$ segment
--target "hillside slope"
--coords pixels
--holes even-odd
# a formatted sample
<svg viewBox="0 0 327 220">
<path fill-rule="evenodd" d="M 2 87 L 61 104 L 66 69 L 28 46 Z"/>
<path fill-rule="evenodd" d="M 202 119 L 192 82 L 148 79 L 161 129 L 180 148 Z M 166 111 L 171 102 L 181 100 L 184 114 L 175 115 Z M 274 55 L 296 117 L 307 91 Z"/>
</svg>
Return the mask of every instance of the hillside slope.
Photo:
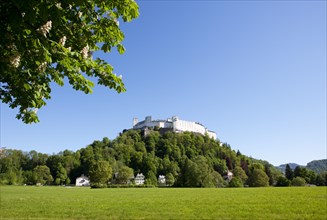
<svg viewBox="0 0 327 220">
<path fill-rule="evenodd" d="M 306 167 L 311 170 L 315 171 L 316 173 L 320 173 L 327 172 L 327 159 L 324 159 L 320 160 L 315 160 L 308 163 Z"/>
</svg>

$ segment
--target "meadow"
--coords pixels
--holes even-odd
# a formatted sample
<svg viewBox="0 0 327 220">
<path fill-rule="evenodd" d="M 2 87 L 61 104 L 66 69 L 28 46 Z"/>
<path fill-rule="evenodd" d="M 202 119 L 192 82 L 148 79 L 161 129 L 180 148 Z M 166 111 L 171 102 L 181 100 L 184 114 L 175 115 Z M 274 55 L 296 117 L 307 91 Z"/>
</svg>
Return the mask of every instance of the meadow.
<svg viewBox="0 0 327 220">
<path fill-rule="evenodd" d="M 275 187 L 261 188 L 150 188 L 133 188 L 97 189 L 70 187 L 62 187 L 8 186 L 0 186 L 1 208 L 0 219 L 327 219 L 327 187 L 293 187 L 279 188 Z"/>
</svg>

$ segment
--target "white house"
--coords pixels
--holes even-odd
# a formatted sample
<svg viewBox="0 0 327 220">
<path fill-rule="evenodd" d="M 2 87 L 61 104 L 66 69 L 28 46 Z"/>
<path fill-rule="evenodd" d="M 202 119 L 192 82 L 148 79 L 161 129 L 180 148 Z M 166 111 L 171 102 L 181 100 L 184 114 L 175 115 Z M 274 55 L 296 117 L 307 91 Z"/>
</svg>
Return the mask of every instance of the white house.
<svg viewBox="0 0 327 220">
<path fill-rule="evenodd" d="M 227 170 L 226 175 L 224 177 L 228 182 L 232 180 L 231 179 L 233 178 L 233 173 L 231 171 Z"/>
<path fill-rule="evenodd" d="M 143 185 L 145 181 L 145 176 L 141 173 L 142 174 L 137 174 L 134 180 L 136 186 L 137 185 Z"/>
<path fill-rule="evenodd" d="M 89 178 L 85 176 L 83 174 L 81 175 L 83 176 L 76 178 L 76 186 L 90 186 L 90 182 Z"/>
<path fill-rule="evenodd" d="M 165 186 L 166 184 L 166 177 L 163 175 L 159 175 L 158 180 L 158 185 Z"/>
<path fill-rule="evenodd" d="M 216 133 L 212 131 L 209 130 L 201 124 L 197 122 L 193 122 L 189 121 L 181 120 L 176 116 L 171 117 L 173 118 L 169 118 L 166 120 L 152 120 L 152 116 L 147 116 L 144 120 L 139 122 L 137 118 L 133 118 L 133 129 L 138 129 L 153 128 L 157 127 L 158 128 L 165 128 L 172 129 L 172 131 L 177 133 L 182 132 L 188 131 L 190 132 L 199 133 L 203 135 L 207 134 L 210 138 L 216 139 L 217 137 Z"/>
</svg>

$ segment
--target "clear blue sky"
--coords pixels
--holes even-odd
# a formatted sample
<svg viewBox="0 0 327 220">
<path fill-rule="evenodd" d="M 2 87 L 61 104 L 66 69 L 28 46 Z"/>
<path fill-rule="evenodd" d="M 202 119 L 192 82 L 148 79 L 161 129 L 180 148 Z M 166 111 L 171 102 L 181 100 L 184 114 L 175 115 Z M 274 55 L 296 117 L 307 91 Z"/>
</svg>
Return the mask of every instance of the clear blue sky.
<svg viewBox="0 0 327 220">
<path fill-rule="evenodd" d="M 113 65 L 117 74 L 122 74 L 127 88 L 127 93 L 120 94 L 100 86 L 96 86 L 92 95 L 85 95 L 72 89 L 68 84 L 63 87 L 53 86 L 52 98 L 44 108 L 39 111 L 40 124 L 26 125 L 14 118 L 18 110 L 12 110 L 1 103 L 1 147 L 20 149 L 24 151 L 35 150 L 46 153 L 55 153 L 67 149 L 75 151 L 105 137 L 113 139 L 124 129 L 132 127 L 132 117 L 141 119 L 150 114 L 156 119 L 165 119 L 177 114 L 181 119 L 201 122 L 211 130 L 216 131 L 219 139 L 230 144 L 232 148 L 252 157 L 266 160 L 275 165 L 290 162 L 305 164 L 313 159 L 326 159 L 326 1 L 142 1 L 138 1 L 141 15 L 138 19 L 130 23 L 119 22 L 126 36 L 124 44 L 127 49 L 126 53 L 121 56 L 115 53 L 109 55 L 97 54 Z"/>
</svg>

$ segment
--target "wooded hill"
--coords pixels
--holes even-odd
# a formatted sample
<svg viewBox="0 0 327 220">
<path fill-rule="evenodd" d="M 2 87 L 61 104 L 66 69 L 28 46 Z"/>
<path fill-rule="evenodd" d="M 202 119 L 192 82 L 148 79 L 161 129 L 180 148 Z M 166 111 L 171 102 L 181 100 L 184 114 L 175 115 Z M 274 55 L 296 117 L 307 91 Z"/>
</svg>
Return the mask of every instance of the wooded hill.
<svg viewBox="0 0 327 220">
<path fill-rule="evenodd" d="M 308 163 L 307 164 L 306 166 L 297 164 L 295 163 L 288 163 L 289 167 L 294 170 L 296 167 L 301 166 L 299 167 L 304 167 L 317 173 L 317 174 L 321 174 L 322 173 L 327 172 L 327 159 L 324 159 L 320 160 L 314 160 Z M 282 164 L 276 167 L 276 168 L 282 172 L 284 173 L 287 164 Z"/>
<path fill-rule="evenodd" d="M 231 149 L 229 145 L 205 136 L 188 132 L 180 133 L 169 132 L 162 134 L 158 131 L 154 130 L 145 136 L 138 130 L 129 130 L 119 135 L 116 139 L 112 140 L 105 138 L 101 141 L 95 141 L 86 147 L 74 152 L 68 150 L 52 155 L 43 154 L 35 151 L 25 152 L 7 149 L 2 150 L 0 161 L 0 183 L 5 184 L 53 184 L 57 185 L 75 183 L 76 178 L 83 174 L 90 177 L 91 181 L 101 183 L 110 181 L 111 183 L 124 184 L 132 176 L 142 172 L 145 176 L 147 185 L 157 185 L 157 177 L 165 174 L 168 186 L 183 187 L 221 187 L 263 186 L 274 185 L 283 174 L 272 165 L 265 161 L 253 159 Z M 231 181 L 226 181 L 224 177 L 229 169 L 235 175 Z M 307 182 L 315 180 L 312 176 L 312 180 L 308 178 Z"/>
<path fill-rule="evenodd" d="M 322 173 L 327 172 L 327 159 L 324 159 L 320 160 L 315 160 L 308 163 L 306 167 L 307 168 L 316 172 L 317 173 Z"/>
</svg>

